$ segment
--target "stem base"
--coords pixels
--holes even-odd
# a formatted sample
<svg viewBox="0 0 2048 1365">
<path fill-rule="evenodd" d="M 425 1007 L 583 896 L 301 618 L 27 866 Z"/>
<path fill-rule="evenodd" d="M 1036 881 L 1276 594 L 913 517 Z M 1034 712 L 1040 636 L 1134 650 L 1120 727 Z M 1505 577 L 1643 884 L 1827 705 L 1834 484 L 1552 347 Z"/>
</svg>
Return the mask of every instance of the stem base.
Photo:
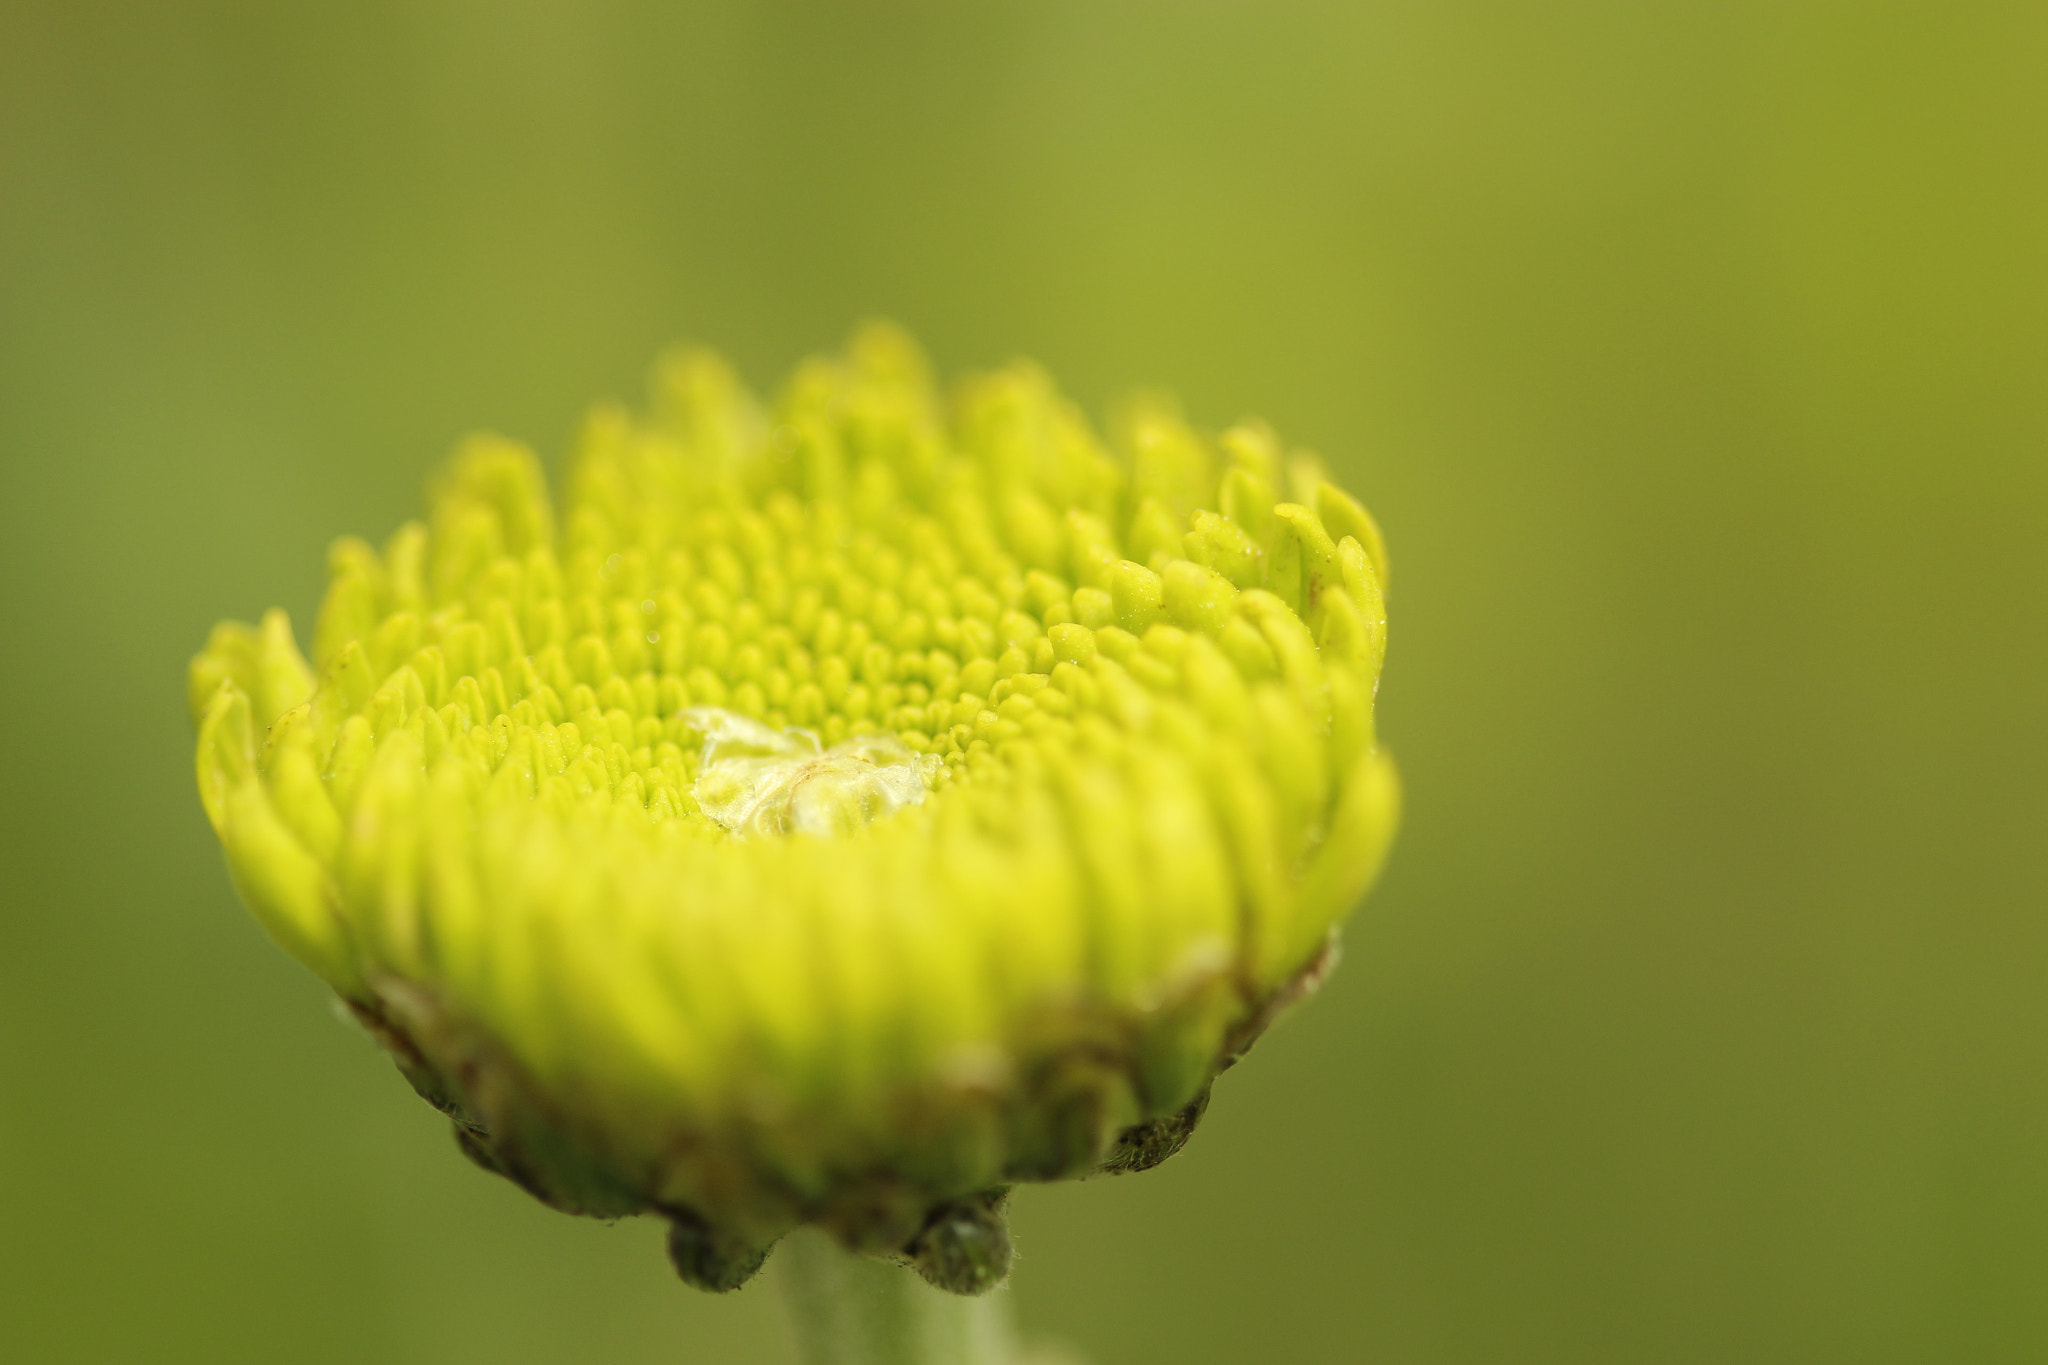
<svg viewBox="0 0 2048 1365">
<path fill-rule="evenodd" d="M 786 1236 L 771 1260 L 790 1312 L 802 1365 L 1016 1365 L 1020 1358 L 1011 1327 L 1007 1289 L 1000 1288 L 971 1299 L 934 1290 L 906 1267 L 847 1252 L 814 1229 L 804 1228 Z"/>
</svg>

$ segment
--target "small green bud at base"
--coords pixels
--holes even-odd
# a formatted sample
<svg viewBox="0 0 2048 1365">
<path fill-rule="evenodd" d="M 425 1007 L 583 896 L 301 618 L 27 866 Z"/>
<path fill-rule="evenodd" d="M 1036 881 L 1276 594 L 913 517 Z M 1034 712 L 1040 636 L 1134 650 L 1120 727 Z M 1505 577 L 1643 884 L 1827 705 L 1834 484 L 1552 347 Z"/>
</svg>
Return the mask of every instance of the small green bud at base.
<svg viewBox="0 0 2048 1365">
<path fill-rule="evenodd" d="M 750 1245 L 721 1236 L 693 1214 L 672 1211 L 667 1243 L 668 1254 L 680 1278 L 693 1287 L 713 1293 L 726 1293 L 739 1288 L 754 1276 L 765 1263 L 771 1247 Z"/>
<path fill-rule="evenodd" d="M 1181 1110 L 1162 1118 L 1153 1119 L 1124 1130 L 1118 1137 L 1102 1166 L 1105 1172 L 1116 1174 L 1134 1173 L 1150 1169 L 1176 1153 L 1188 1142 L 1208 1106 L 1211 1092 L 1206 1086 L 1200 1095 Z"/>
<path fill-rule="evenodd" d="M 497 437 L 465 441 L 433 488 L 428 515 L 385 543 L 337 542 L 309 662 L 282 614 L 217 628 L 189 672 L 199 791 L 237 889 L 271 936 L 335 990 L 478 1165 L 568 1213 L 666 1217 L 671 1257 L 685 1282 L 722 1293 L 746 1281 L 779 1238 L 805 1224 L 959 1295 L 985 1292 L 1010 1264 L 1002 1194 L 1013 1183 L 1148 1169 L 1181 1149 L 1206 1109 L 1213 1080 L 1333 963 L 1337 928 L 1378 874 L 1398 819 L 1399 786 L 1373 717 L 1386 637 L 1386 554 L 1377 523 L 1316 461 L 1249 423 L 1209 440 L 1157 399 L 1131 403 L 1107 445 L 1037 369 L 1018 364 L 939 394 L 908 337 L 880 325 L 799 370 L 773 405 L 758 403 L 710 352 L 682 352 L 658 366 L 648 418 L 607 405 L 590 417 L 555 502 L 537 459 Z"/>
<path fill-rule="evenodd" d="M 928 1283 L 947 1292 L 965 1295 L 980 1295 L 1000 1284 L 1009 1272 L 1012 1250 L 1004 1208 L 1008 1194 L 1007 1187 L 941 1206 L 930 1213 L 925 1226 L 903 1251 L 909 1262 Z"/>
</svg>

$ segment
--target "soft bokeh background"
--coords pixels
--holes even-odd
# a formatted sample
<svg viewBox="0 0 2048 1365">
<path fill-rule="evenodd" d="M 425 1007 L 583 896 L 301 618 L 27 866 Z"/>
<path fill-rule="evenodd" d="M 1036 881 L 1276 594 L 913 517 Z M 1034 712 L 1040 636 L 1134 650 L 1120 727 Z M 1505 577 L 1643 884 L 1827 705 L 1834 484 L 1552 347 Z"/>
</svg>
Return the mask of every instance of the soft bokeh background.
<svg viewBox="0 0 2048 1365">
<path fill-rule="evenodd" d="M 2048 9 L 2038 4 L 1486 3 L 1481 0 L 636 4 L 599 0 L 356 0 L 348 4 L 0 2 L 0 1279 L 0 1358 L 25 1362 L 787 1361 L 772 1287 L 714 1301 L 673 1282 L 651 1223 L 603 1227 L 558 1217 L 460 1161 L 434 1118 L 235 905 L 190 785 L 182 667 L 214 618 L 282 603 L 308 622 L 329 537 L 389 531 L 457 433 L 488 425 L 558 453 L 588 399 L 633 395 L 656 348 L 683 336 L 722 345 L 762 385 L 877 311 L 909 323 L 948 371 L 1034 355 L 1096 411 L 1127 385 L 1164 383 L 1213 425 L 1255 410 L 1329 455 L 1380 512 L 1395 550 L 1394 643 L 1382 715 L 1412 792 L 1406 836 L 1330 990 L 1227 1079 L 1196 1143 L 1153 1175 L 1021 1193 L 1015 1300 L 1031 1332 L 1084 1345 L 1094 1362 L 2000 1362 L 2048 1358 L 2048 95 Z"/>
</svg>

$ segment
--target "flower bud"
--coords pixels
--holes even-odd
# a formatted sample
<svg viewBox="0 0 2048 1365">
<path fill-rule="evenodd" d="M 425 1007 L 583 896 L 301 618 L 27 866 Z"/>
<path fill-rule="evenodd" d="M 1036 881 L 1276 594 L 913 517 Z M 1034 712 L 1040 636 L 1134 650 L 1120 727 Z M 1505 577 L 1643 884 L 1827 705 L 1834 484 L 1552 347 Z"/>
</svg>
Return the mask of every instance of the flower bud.
<svg viewBox="0 0 2048 1365">
<path fill-rule="evenodd" d="M 679 353 L 659 366 L 651 417 L 601 408 L 586 425 L 558 513 L 534 456 L 496 437 L 465 442 L 433 488 L 429 515 L 383 548 L 340 542 L 308 664 L 282 614 L 218 628 L 191 670 L 199 790 L 240 893 L 273 937 L 335 990 L 480 1165 L 569 1213 L 663 1216 L 677 1273 L 709 1291 L 736 1288 L 790 1228 L 812 1222 L 852 1249 L 905 1262 L 942 1289 L 979 1294 L 1008 1272 L 1004 1201 L 1011 1183 L 1148 1169 L 1183 1146 L 1209 1103 L 1211 1081 L 1333 962 L 1336 927 L 1377 875 L 1397 819 L 1398 787 L 1371 715 L 1385 642 L 1385 548 L 1365 509 L 1260 427 L 1208 441 L 1157 401 L 1135 407 L 1113 452 L 1039 371 L 1023 365 L 968 381 L 944 404 L 906 336 L 878 325 L 801 369 L 776 407 L 764 410 L 708 352 Z"/>
</svg>

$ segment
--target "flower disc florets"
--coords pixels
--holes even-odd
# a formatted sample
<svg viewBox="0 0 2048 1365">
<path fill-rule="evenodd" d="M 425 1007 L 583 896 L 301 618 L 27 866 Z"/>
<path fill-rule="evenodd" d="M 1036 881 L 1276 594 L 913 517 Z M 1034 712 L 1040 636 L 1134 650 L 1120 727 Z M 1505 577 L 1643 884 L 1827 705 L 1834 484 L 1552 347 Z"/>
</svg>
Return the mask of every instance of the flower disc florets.
<svg viewBox="0 0 2048 1365">
<path fill-rule="evenodd" d="M 428 523 L 404 526 L 383 549 L 340 541 L 307 665 L 282 614 L 219 628 L 192 668 L 200 790 L 242 896 L 276 938 L 336 990 L 479 1160 L 558 1208 L 600 1216 L 659 1212 L 685 1279 L 729 1289 L 790 1226 L 815 1221 L 852 1248 L 907 1259 L 942 1286 L 972 1292 L 999 1280 L 1009 1257 L 1000 1204 L 1008 1184 L 1154 1165 L 1186 1139 L 1215 1076 L 1327 964 L 1334 927 L 1374 878 L 1393 828 L 1397 784 L 1374 739 L 1373 702 L 1384 646 L 1384 561 L 1375 525 L 1356 502 L 1256 425 L 1205 440 L 1158 401 L 1132 404 L 1109 451 L 1039 371 L 1023 365 L 963 383 L 945 407 L 906 337 L 878 326 L 800 371 L 765 413 L 713 355 L 684 352 L 658 369 L 651 417 L 598 409 L 574 457 L 559 521 L 536 459 L 510 442 L 473 438 L 433 490 Z"/>
</svg>

